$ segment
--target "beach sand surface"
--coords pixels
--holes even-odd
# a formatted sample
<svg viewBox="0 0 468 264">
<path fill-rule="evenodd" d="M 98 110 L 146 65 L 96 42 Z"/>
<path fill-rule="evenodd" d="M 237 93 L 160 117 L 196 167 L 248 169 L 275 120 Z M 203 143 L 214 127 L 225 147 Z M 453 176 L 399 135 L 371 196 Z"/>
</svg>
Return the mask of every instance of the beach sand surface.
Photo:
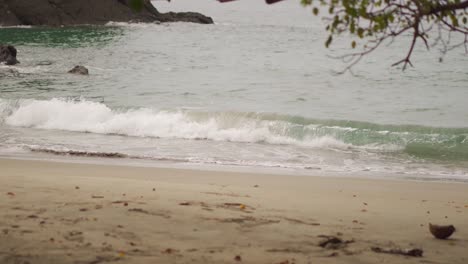
<svg viewBox="0 0 468 264">
<path fill-rule="evenodd" d="M 0 263 L 44 264 L 59 263 L 93 264 L 102 263 L 348 263 L 431 263 L 468 264 L 468 184 L 456 183 L 326 177 L 257 174 L 253 173 L 83 164 L 5 159 L 0 159 Z M 444 225 L 451 224 L 457 229 L 450 239 L 444 240 L 435 239 L 428 230 L 428 223 Z M 411 249 L 422 249 L 422 257 L 375 252 L 377 247 L 384 251 L 406 252 Z"/>
</svg>

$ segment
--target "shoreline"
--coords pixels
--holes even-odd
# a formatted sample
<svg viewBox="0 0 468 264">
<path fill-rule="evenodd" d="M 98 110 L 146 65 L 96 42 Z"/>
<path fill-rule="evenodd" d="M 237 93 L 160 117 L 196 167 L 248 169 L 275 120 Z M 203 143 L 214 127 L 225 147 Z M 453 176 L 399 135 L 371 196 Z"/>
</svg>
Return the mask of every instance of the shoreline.
<svg viewBox="0 0 468 264">
<path fill-rule="evenodd" d="M 103 262 L 144 263 L 150 261 L 173 263 L 235 263 L 238 255 L 243 263 L 391 263 L 420 263 L 424 261 L 434 263 L 466 263 L 468 242 L 468 184 L 458 183 L 328 177 L 294 177 L 243 172 L 209 171 L 185 169 L 119 166 L 6 159 L 0 157 L 0 195 L 4 197 L 0 201 L 0 227 L 0 263 L 27 261 L 34 263 L 96 263 Z M 436 224 L 453 224 L 457 230 L 450 240 L 436 240 L 428 231 L 429 222 Z M 424 252 L 422 258 L 372 252 L 371 247 L 399 249 L 420 248 Z M 335 236 L 346 242 L 334 247 L 319 247 L 325 236 Z"/>
<path fill-rule="evenodd" d="M 26 153 L 17 153 L 13 152 L 9 154 L 4 153 L 0 153 L 0 160 L 13 160 L 34 161 L 58 163 L 82 164 L 112 166 L 155 168 L 158 169 L 175 169 L 201 171 L 212 171 L 220 173 L 226 172 L 239 173 L 247 173 L 263 175 L 271 175 L 297 177 L 325 177 L 349 179 L 388 180 L 426 182 L 457 183 L 464 184 L 468 184 L 468 179 L 449 175 L 446 177 L 416 173 L 403 174 L 394 172 L 364 171 L 341 171 L 325 170 L 317 168 L 304 169 L 306 168 L 276 167 L 254 166 L 230 164 L 217 164 L 203 163 L 165 159 L 152 159 L 125 157 L 98 157 L 82 155 L 54 154 L 31 151 Z"/>
</svg>

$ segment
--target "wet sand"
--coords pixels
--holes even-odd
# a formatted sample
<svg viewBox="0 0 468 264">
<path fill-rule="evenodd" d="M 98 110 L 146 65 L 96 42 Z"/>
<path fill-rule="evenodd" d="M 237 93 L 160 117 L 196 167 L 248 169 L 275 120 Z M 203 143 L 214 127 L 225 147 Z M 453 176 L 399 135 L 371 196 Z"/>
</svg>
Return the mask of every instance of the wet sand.
<svg viewBox="0 0 468 264">
<path fill-rule="evenodd" d="M 468 263 L 468 184 L 393 180 L 355 179 L 328 177 L 301 177 L 227 172 L 62 163 L 0 159 L 0 263 L 28 263 L 32 264 L 71 263 L 288 263 Z M 449 240 L 434 239 L 427 229 L 430 222 L 437 224 L 453 224 L 457 230 Z M 422 257 L 376 252 L 376 246 L 384 251 L 393 250 L 423 249 Z"/>
</svg>

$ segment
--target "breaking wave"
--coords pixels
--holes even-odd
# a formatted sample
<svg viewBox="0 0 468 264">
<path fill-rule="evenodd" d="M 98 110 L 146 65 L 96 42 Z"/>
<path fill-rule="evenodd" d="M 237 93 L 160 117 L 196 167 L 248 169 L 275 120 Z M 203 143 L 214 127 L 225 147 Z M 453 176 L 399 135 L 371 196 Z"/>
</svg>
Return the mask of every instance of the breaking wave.
<svg viewBox="0 0 468 264">
<path fill-rule="evenodd" d="M 318 120 L 297 116 L 262 113 L 228 112 L 202 112 L 183 110 L 158 110 L 154 108 L 120 109 L 113 109 L 102 103 L 85 100 L 60 99 L 42 100 L 0 100 L 0 124 L 11 126 L 105 134 L 113 134 L 136 137 L 172 138 L 192 140 L 204 140 L 287 145 L 294 145 L 305 147 L 347 150 L 352 148 L 370 150 L 380 152 L 404 152 L 411 155 L 424 158 L 459 160 L 468 160 L 468 128 L 455 128 L 429 127 L 410 125 L 383 125 L 363 122 L 334 120 Z"/>
</svg>

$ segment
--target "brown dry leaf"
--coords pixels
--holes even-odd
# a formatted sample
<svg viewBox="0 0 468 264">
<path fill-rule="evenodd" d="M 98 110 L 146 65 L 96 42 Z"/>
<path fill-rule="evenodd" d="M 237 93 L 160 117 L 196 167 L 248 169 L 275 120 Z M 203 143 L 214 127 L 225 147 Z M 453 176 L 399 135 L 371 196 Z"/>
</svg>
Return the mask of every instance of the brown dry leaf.
<svg viewBox="0 0 468 264">
<path fill-rule="evenodd" d="M 16 195 L 12 192 L 8 192 L 7 195 L 10 196 L 14 196 Z"/>
<path fill-rule="evenodd" d="M 225 206 L 240 206 L 243 204 L 239 203 L 224 203 Z"/>
<path fill-rule="evenodd" d="M 183 206 L 187 206 L 192 205 L 188 202 L 181 202 L 183 203 L 179 203 L 179 205 Z"/>
<path fill-rule="evenodd" d="M 235 256 L 234 260 L 237 261 L 242 261 L 242 260 L 241 256 L 237 255 L 238 256 Z"/>
</svg>

